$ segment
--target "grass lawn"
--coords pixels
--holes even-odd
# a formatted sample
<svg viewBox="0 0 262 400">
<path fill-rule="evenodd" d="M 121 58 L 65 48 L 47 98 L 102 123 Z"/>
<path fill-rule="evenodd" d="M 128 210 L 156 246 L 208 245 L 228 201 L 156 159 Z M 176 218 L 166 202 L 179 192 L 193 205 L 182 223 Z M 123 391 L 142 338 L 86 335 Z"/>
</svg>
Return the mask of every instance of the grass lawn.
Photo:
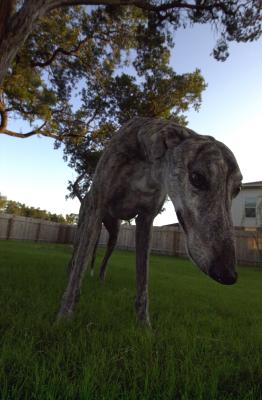
<svg viewBox="0 0 262 400">
<path fill-rule="evenodd" d="M 152 256 L 150 272 L 150 309 L 153 331 L 143 330 L 136 325 L 133 305 L 135 292 L 134 253 L 115 251 L 110 261 L 106 283 L 101 285 L 97 277 L 85 279 L 82 295 L 74 317 L 71 321 L 57 325 L 53 323 L 66 282 L 66 267 L 72 250 L 64 245 L 37 244 L 28 242 L 0 241 L 0 400 L 64 399 L 97 400 L 131 399 L 135 400 L 176 399 L 201 399 L 205 400 L 218 399 L 262 399 L 262 268 L 239 267 L 239 283 L 231 287 L 221 286 L 200 272 L 186 260 L 170 257 Z M 100 249 L 97 264 L 104 253 Z"/>
</svg>

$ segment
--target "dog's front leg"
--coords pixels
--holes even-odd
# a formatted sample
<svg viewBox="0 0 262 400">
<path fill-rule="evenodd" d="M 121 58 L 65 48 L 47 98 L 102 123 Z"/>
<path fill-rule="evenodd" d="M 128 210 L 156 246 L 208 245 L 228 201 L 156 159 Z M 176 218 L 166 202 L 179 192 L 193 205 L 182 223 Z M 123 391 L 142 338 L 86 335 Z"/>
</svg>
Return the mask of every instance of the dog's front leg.
<svg viewBox="0 0 262 400">
<path fill-rule="evenodd" d="M 90 209 L 90 215 L 87 213 L 83 214 L 83 219 L 82 224 L 79 225 L 77 233 L 77 238 L 74 247 L 74 251 L 70 262 L 69 271 L 69 279 L 67 287 L 62 298 L 60 309 L 57 316 L 57 321 L 65 317 L 70 317 L 73 312 L 80 295 L 80 291 L 85 271 L 92 257 L 101 229 L 102 219 L 98 212 Z"/>
<path fill-rule="evenodd" d="M 152 225 L 154 217 L 151 215 L 144 214 L 140 214 L 136 219 L 136 290 L 137 288 L 135 307 L 136 305 L 136 311 L 139 322 L 148 326 L 150 326 L 150 320 L 148 310 L 148 278 L 149 256 L 150 251 L 151 239 Z"/>
</svg>

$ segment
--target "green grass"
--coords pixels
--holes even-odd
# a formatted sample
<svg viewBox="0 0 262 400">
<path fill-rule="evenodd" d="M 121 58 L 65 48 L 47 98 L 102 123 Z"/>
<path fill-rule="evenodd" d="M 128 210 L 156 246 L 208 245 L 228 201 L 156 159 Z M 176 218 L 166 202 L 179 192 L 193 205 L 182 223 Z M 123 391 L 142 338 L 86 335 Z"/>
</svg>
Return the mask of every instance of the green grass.
<svg viewBox="0 0 262 400">
<path fill-rule="evenodd" d="M 85 279 L 82 295 L 74 317 L 71 321 L 55 326 L 54 319 L 66 281 L 66 268 L 71 252 L 70 248 L 62 245 L 38 244 L 26 242 L 0 241 L 0 400 L 33 399 L 49 400 L 54 399 L 104 400 L 125 399 L 141 400 L 168 399 L 208 399 L 262 399 L 262 268 L 239 267 L 239 283 L 231 287 L 221 286 L 202 274 L 186 260 L 170 257 L 152 256 L 150 272 L 150 309 L 153 331 L 143 330 L 137 326 L 133 306 L 135 292 L 134 253 L 116 251 L 110 261 L 106 283 L 101 285 L 97 277 Z M 101 249 L 97 262 L 103 256 Z"/>
</svg>

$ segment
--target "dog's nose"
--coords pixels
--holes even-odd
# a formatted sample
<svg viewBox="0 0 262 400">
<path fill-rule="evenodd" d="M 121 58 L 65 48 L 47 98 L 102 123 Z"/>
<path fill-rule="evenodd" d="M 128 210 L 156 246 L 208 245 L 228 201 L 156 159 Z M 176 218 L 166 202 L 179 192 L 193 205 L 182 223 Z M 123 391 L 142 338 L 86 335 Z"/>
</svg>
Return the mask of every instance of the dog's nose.
<svg viewBox="0 0 262 400">
<path fill-rule="evenodd" d="M 224 270 L 226 269 L 221 270 L 216 268 L 211 268 L 210 271 L 209 275 L 215 280 L 220 283 L 226 285 L 231 285 L 235 283 L 236 283 L 238 276 L 237 272 L 234 270 Z"/>
</svg>

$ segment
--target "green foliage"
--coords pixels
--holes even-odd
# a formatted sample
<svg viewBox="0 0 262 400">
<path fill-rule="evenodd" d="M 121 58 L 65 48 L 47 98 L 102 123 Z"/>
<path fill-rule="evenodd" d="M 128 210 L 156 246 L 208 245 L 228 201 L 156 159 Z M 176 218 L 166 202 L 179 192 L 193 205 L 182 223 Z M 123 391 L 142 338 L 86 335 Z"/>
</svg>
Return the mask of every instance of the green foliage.
<svg viewBox="0 0 262 400">
<path fill-rule="evenodd" d="M 11 200 L 6 200 L 2 208 L 0 208 L 1 212 L 9 214 L 33 218 L 37 218 L 47 220 L 54 222 L 71 224 L 76 223 L 77 217 L 75 214 L 66 215 L 66 219 L 60 214 L 51 213 L 45 210 L 41 210 L 40 208 L 36 208 L 28 206 L 19 202 Z"/>
<path fill-rule="evenodd" d="M 228 41 L 249 41 L 257 39 L 261 33 L 261 7 L 260 0 L 237 2 L 233 1 L 213 2 L 206 0 L 187 3 L 156 1 L 136 6 L 101 6 L 91 7 L 81 6 L 56 8 L 37 22 L 34 31 L 28 38 L 16 58 L 5 79 L 0 99 L 11 116 L 18 116 L 30 122 L 33 126 L 45 124 L 40 133 L 56 138 L 55 147 L 65 144 L 65 159 L 84 179 L 80 184 L 80 192 L 86 192 L 90 183 L 99 154 L 105 144 L 112 136 L 121 124 L 136 115 L 171 118 L 182 124 L 187 124 L 185 114 L 191 106 L 198 111 L 201 104 L 201 95 L 206 86 L 203 77 L 198 69 L 190 73 L 176 74 L 170 65 L 170 55 L 174 43 L 173 39 L 176 29 L 194 23 L 209 23 L 216 27 L 219 37 L 214 53 L 215 58 L 223 60 L 228 56 Z M 71 181 L 70 188 L 74 193 L 74 186 Z"/>
<path fill-rule="evenodd" d="M 85 279 L 80 301 L 72 320 L 59 324 L 54 323 L 55 317 L 67 279 L 66 265 L 72 252 L 67 246 L 48 244 L 35 244 L 28 242 L 0 241 L 1 260 L 0 265 L 0 400 L 28 399 L 47 400 L 88 399 L 101 400 L 173 399 L 193 400 L 256 400 L 262 398 L 262 317 L 261 312 L 262 302 L 261 293 L 262 287 L 261 268 L 239 267 L 239 282 L 231 287 L 222 286 L 208 278 L 186 260 L 173 257 L 152 256 L 150 272 L 150 310 L 152 322 L 152 331 L 145 331 L 136 324 L 134 309 L 135 277 L 134 266 L 134 253 L 119 251 L 114 253 L 110 261 L 107 279 L 103 286 L 96 277 Z M 99 262 L 103 252 L 99 249 Z"/>
<path fill-rule="evenodd" d="M 7 200 L 7 198 L 6 197 L 1 195 L 1 192 L 0 195 L 0 212 L 4 210 L 6 206 Z"/>
<path fill-rule="evenodd" d="M 70 213 L 71 214 L 66 214 L 66 216 L 65 220 L 67 224 L 77 224 L 78 220 L 78 214 Z"/>
<path fill-rule="evenodd" d="M 56 136 L 65 143 L 65 159 L 81 176 L 85 171 L 85 178 L 81 184 L 82 192 L 87 190 L 100 153 L 107 141 L 112 137 L 119 125 L 136 115 L 143 115 L 155 117 L 173 118 L 182 123 L 187 123 L 183 114 L 190 106 L 198 109 L 201 102 L 201 94 L 205 87 L 204 80 L 198 70 L 190 74 L 177 75 L 169 65 L 170 49 L 173 45 L 170 30 L 166 24 L 158 21 L 147 11 L 132 7 L 107 7 L 94 7 L 91 11 L 84 7 L 77 7 L 56 9 L 49 15 L 40 20 L 17 57 L 4 83 L 4 90 L 6 109 L 12 114 L 16 114 L 34 124 L 39 120 L 47 122 L 42 131 Z M 57 140 L 55 145 L 59 148 L 61 141 Z M 130 74 L 125 73 L 129 67 Z M 70 183 L 71 190 L 74 183 Z"/>
</svg>

